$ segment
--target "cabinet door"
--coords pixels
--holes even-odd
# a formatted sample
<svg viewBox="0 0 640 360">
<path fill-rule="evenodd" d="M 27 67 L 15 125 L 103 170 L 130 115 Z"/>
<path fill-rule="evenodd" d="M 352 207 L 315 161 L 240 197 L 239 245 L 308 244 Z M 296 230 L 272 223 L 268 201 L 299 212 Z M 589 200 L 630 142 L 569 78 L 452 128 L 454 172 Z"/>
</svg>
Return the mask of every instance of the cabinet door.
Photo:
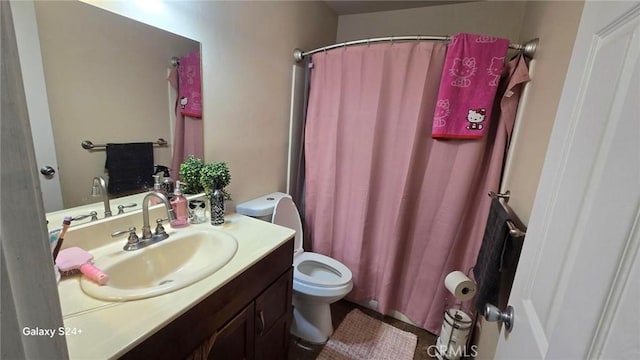
<svg viewBox="0 0 640 360">
<path fill-rule="evenodd" d="M 256 359 L 286 359 L 288 351 L 289 331 L 291 319 L 292 284 L 293 268 L 286 272 L 256 299 L 255 304 L 255 355 Z"/>
<path fill-rule="evenodd" d="M 230 321 L 220 330 L 219 330 L 214 343 L 208 355 L 208 360 L 250 360 L 254 359 L 254 313 L 255 309 L 253 301 Z"/>
</svg>

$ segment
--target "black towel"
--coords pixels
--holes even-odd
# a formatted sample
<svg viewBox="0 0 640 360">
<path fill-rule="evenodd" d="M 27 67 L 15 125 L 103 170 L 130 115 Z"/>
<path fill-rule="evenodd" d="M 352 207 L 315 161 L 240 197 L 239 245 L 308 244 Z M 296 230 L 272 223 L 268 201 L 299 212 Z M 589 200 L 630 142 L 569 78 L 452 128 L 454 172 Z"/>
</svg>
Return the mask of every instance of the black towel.
<svg viewBox="0 0 640 360">
<path fill-rule="evenodd" d="M 109 194 L 116 195 L 122 195 L 141 191 L 145 191 L 153 187 L 153 172 L 154 168 L 153 145 L 150 141 L 145 143 L 129 143 L 121 144 L 109 143 L 106 147 L 106 160 L 105 167 L 109 172 L 108 190 Z"/>
<path fill-rule="evenodd" d="M 478 290 L 476 296 L 475 303 L 477 311 L 482 312 L 486 303 L 490 303 L 502 309 L 506 308 L 506 303 L 519 257 L 522 244 L 522 238 L 512 238 L 509 233 L 509 227 L 506 220 L 513 220 L 497 198 L 492 201 L 481 247 L 473 271 Z"/>
</svg>

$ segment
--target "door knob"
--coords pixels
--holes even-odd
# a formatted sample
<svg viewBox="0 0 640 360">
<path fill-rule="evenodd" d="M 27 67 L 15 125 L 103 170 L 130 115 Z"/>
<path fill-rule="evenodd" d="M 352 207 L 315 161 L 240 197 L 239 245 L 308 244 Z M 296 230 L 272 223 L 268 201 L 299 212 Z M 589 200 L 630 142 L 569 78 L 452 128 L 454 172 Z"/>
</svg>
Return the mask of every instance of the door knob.
<svg viewBox="0 0 640 360">
<path fill-rule="evenodd" d="M 508 334 L 513 330 L 514 315 L 514 310 L 512 306 L 507 306 L 506 312 L 503 312 L 497 307 L 489 303 L 486 303 L 484 311 L 484 316 L 487 321 L 491 322 L 495 321 L 499 321 L 503 323 Z"/>
<path fill-rule="evenodd" d="M 46 177 L 47 178 L 51 178 L 55 175 L 56 171 L 53 167 L 47 165 L 40 168 L 40 173 Z"/>
</svg>

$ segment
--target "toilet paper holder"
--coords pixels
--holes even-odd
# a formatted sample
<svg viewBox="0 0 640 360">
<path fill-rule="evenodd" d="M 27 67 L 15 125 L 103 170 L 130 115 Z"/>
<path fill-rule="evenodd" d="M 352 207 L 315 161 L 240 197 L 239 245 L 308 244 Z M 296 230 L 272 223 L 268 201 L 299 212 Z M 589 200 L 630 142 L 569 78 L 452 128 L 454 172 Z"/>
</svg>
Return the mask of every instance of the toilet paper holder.
<svg viewBox="0 0 640 360">
<path fill-rule="evenodd" d="M 484 309 L 483 315 L 486 320 L 490 322 L 494 322 L 496 321 L 501 322 L 504 324 L 506 332 L 509 333 L 513 330 L 514 314 L 514 310 L 511 305 L 507 306 L 506 311 L 502 311 L 496 306 L 487 302 Z"/>
</svg>

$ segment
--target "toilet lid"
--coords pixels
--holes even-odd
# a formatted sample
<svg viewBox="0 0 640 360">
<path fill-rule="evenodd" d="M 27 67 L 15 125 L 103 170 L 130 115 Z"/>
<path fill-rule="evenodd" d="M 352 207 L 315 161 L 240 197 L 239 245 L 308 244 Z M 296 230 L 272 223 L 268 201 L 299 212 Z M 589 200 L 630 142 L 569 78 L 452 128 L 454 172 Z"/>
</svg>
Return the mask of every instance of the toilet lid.
<svg viewBox="0 0 640 360">
<path fill-rule="evenodd" d="M 297 208 L 290 197 L 281 197 L 278 201 L 274 208 L 272 218 L 272 223 L 292 229 L 296 231 L 294 243 L 294 256 L 304 252 L 303 245 L 303 233 L 301 220 Z"/>
</svg>

